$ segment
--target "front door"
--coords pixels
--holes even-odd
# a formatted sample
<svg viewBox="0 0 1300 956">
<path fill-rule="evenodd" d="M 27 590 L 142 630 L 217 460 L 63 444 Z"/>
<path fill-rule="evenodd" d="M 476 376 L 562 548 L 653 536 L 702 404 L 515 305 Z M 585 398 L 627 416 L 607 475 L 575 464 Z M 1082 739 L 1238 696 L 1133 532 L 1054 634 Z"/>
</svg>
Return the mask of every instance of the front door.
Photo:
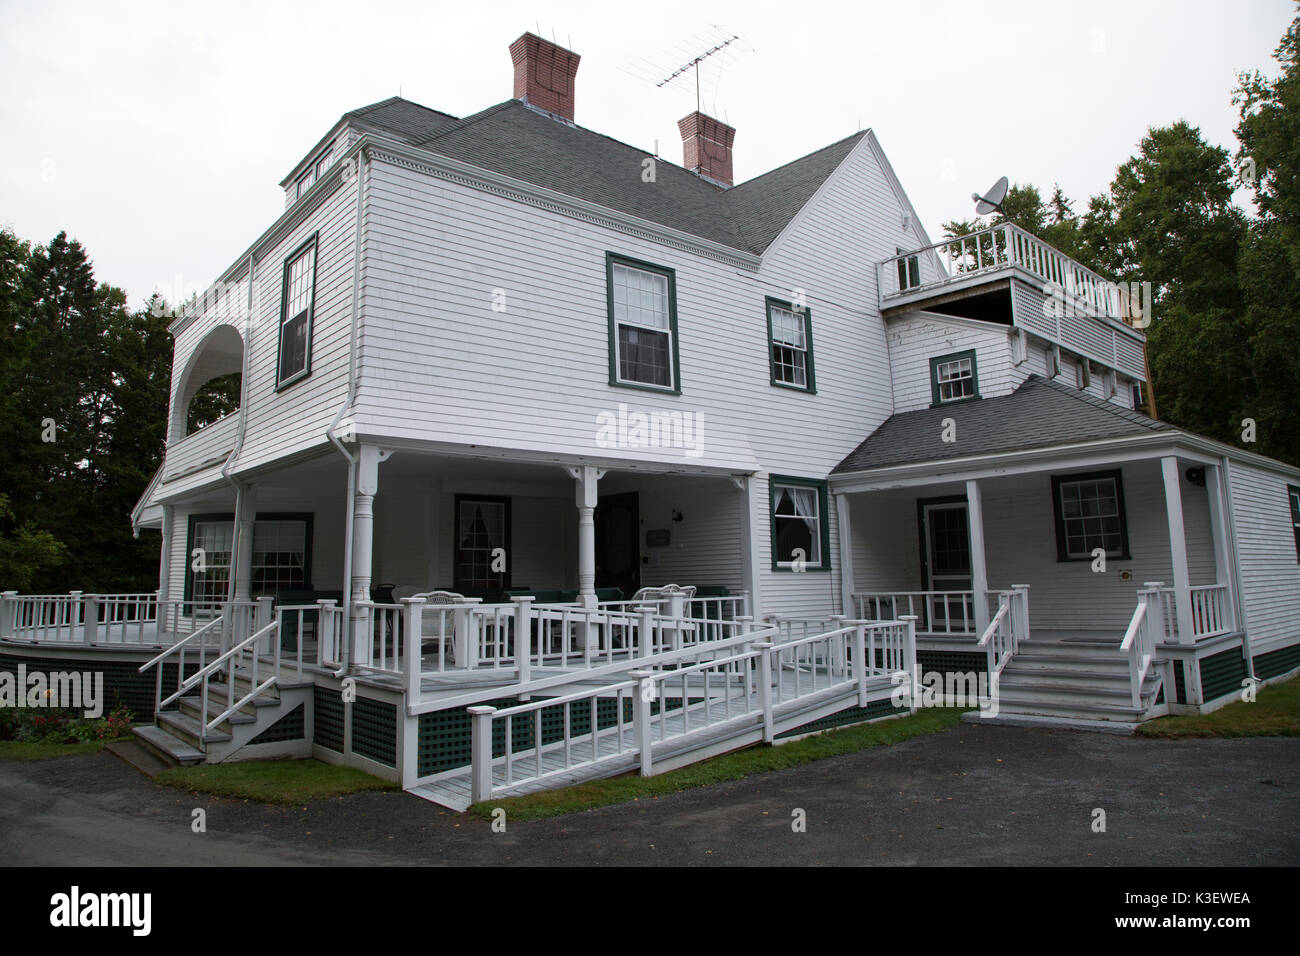
<svg viewBox="0 0 1300 956">
<path fill-rule="evenodd" d="M 928 591 L 969 591 L 972 587 L 967 504 L 963 503 L 924 503 L 921 508 L 924 547 L 922 575 Z M 935 596 L 926 602 L 929 629 L 936 632 L 964 630 L 974 626 L 973 609 L 968 600 Z"/>
<path fill-rule="evenodd" d="M 595 587 L 600 588 L 619 587 L 625 599 L 630 599 L 639 586 L 640 566 L 639 543 L 639 508 L 637 492 L 600 497 L 595 512 Z"/>
</svg>

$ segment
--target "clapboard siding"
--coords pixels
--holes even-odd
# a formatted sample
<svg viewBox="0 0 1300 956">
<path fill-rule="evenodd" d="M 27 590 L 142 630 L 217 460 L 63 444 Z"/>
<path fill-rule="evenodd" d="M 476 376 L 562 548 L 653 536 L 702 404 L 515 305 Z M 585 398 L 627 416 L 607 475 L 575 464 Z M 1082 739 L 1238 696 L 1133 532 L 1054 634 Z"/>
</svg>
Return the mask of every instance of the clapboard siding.
<svg viewBox="0 0 1300 956">
<path fill-rule="evenodd" d="M 620 457 L 726 468 L 759 465 L 823 475 L 888 413 L 888 371 L 879 321 L 869 306 L 869 249 L 823 238 L 823 261 L 800 268 L 793 262 L 801 236 L 784 243 L 783 261 L 749 275 L 719 263 L 396 166 L 375 163 L 358 425 L 361 431 L 578 455 L 610 455 L 597 444 L 597 415 L 626 403 L 631 409 L 697 412 L 704 421 L 705 454 L 692 461 L 680 450 L 619 450 Z M 610 250 L 676 269 L 682 396 L 609 387 L 605 255 Z M 790 297 L 793 289 L 804 288 L 812 315 L 818 395 L 772 387 L 769 381 L 764 296 Z M 505 293 L 505 312 L 492 311 L 494 288 Z M 846 185 L 845 204 L 860 200 Z M 855 162 L 865 166 L 871 155 L 858 152 Z M 810 216 L 805 229 L 824 228 Z"/>
<path fill-rule="evenodd" d="M 892 401 L 885 333 L 876 308 L 874 263 L 910 241 L 902 231 L 902 209 L 871 149 L 860 147 L 754 272 L 381 160 L 374 162 L 368 195 L 364 317 L 356 421 L 359 433 L 489 446 L 570 457 L 586 456 L 734 471 L 758 471 L 821 478 L 891 412 Z M 610 386 L 606 298 L 606 251 L 649 261 L 676 270 L 681 396 Z M 770 385 L 765 296 L 790 299 L 801 289 L 812 315 L 817 395 Z M 684 449 L 609 449 L 598 445 L 598 414 L 617 413 L 621 403 L 631 411 L 692 412 L 703 423 L 703 455 L 689 456 Z M 833 607 L 828 574 L 780 575 L 770 588 L 773 599 L 825 613 Z M 495 288 L 504 291 L 504 311 L 493 311 Z M 765 497 L 755 523 L 768 524 Z"/>
<path fill-rule="evenodd" d="M 249 387 L 246 432 L 236 471 L 243 471 L 326 442 L 325 431 L 346 396 L 350 336 L 357 177 L 349 185 L 337 179 L 333 190 L 323 203 L 273 247 L 260 255 L 256 269 L 254 320 L 251 341 L 247 342 Z M 283 272 L 286 260 L 303 242 L 318 232 L 315 309 L 312 332 L 310 377 L 275 392 Z"/>
<path fill-rule="evenodd" d="M 881 492 L 872 494 L 850 495 L 850 517 L 855 590 L 886 590 L 913 591 L 922 589 L 915 497 L 901 493 Z"/>
<path fill-rule="evenodd" d="M 746 589 L 742 568 L 741 554 L 747 542 L 742 541 L 741 521 L 745 496 L 726 480 L 714 479 L 674 483 L 643 479 L 638 494 L 641 534 L 642 586 L 658 586 L 671 583 L 726 587 L 733 593 Z M 665 529 L 671 533 L 670 545 L 658 547 L 647 546 L 645 531 Z M 674 510 L 682 516 L 681 522 L 673 522 Z"/>
<path fill-rule="evenodd" d="M 345 396 L 351 317 L 352 269 L 354 260 L 356 177 L 350 185 L 334 178 L 319 196 L 304 201 L 316 206 L 272 245 L 258 253 L 254 271 L 251 321 L 245 321 L 249 300 L 247 271 L 233 276 L 218 297 L 209 290 L 210 306 L 176 330 L 170 408 L 174 447 L 185 464 L 212 440 L 211 436 L 196 442 L 178 437 L 183 433 L 186 393 L 207 374 L 202 349 L 205 339 L 220 326 L 230 326 L 244 343 L 245 431 L 243 445 L 233 469 L 236 474 L 325 443 L 324 432 Z M 318 234 L 314 316 L 311 349 L 311 375 L 277 393 L 276 372 L 283 272 L 286 259 L 313 234 Z M 164 481 L 157 494 L 172 497 L 218 480 L 218 469 L 212 468 L 180 480 Z M 169 454 L 165 475 L 170 476 L 182 470 Z M 223 438 L 237 416 L 232 415 L 216 434 Z"/>
<path fill-rule="evenodd" d="M 975 350 L 979 395 L 986 398 L 1009 394 L 1023 382 L 1024 374 L 1017 374 L 1013 364 L 1007 327 L 970 320 L 951 320 L 931 314 L 916 313 L 891 321 L 888 325 L 889 352 L 892 375 L 895 414 L 925 408 L 932 404 L 930 359 L 952 353 Z"/>
<path fill-rule="evenodd" d="M 169 443 L 165 460 L 164 479 L 170 480 L 200 467 L 224 460 L 234 446 L 239 414 L 233 413 L 173 443 Z"/>
<path fill-rule="evenodd" d="M 1232 462 L 1230 469 L 1233 510 L 1243 600 L 1252 650 L 1255 655 L 1300 642 L 1300 573 L 1287 496 L 1287 485 L 1300 482 L 1260 468 Z"/>
</svg>

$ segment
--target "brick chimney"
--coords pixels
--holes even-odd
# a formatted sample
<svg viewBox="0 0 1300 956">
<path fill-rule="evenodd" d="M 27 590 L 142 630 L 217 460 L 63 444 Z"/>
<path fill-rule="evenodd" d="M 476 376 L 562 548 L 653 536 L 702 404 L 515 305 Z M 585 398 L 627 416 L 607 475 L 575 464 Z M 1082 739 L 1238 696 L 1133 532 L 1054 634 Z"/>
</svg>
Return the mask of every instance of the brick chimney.
<svg viewBox="0 0 1300 956">
<path fill-rule="evenodd" d="M 514 67 L 514 97 L 536 108 L 554 114 L 573 123 L 575 102 L 574 81 L 580 59 L 578 55 L 532 33 L 524 33 L 509 48 Z"/>
<path fill-rule="evenodd" d="M 697 111 L 678 121 L 678 125 L 683 139 L 684 155 L 684 166 L 704 178 L 727 187 L 733 185 L 732 152 L 735 129 L 716 119 Z"/>
</svg>

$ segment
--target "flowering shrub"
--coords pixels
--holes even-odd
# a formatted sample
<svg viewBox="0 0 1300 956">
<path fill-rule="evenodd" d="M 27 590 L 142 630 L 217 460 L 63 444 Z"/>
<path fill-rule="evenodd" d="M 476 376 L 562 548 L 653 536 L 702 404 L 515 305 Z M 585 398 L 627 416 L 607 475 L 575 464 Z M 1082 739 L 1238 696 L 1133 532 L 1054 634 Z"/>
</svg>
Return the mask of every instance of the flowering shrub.
<svg viewBox="0 0 1300 956">
<path fill-rule="evenodd" d="M 121 704 L 104 717 L 87 719 L 72 711 L 19 708 L 0 708 L 0 740 L 10 740 L 22 742 L 73 743 L 115 739 L 130 736 L 134 715 Z"/>
</svg>

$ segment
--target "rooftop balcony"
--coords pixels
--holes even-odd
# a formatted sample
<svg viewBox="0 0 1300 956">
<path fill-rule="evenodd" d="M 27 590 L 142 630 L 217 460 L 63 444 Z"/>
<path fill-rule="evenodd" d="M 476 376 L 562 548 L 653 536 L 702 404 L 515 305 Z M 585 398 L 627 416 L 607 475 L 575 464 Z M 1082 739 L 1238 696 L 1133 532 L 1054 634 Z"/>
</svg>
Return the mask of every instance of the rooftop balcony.
<svg viewBox="0 0 1300 956">
<path fill-rule="evenodd" d="M 877 264 L 879 308 L 885 319 L 908 311 L 923 310 L 1011 324 L 1081 356 L 1140 379 L 1145 378 L 1143 357 L 1144 335 L 1139 331 L 1149 320 L 1149 292 L 1144 301 L 1137 288 L 1109 281 L 1028 232 L 1012 224 L 1003 224 L 898 254 Z"/>
</svg>

